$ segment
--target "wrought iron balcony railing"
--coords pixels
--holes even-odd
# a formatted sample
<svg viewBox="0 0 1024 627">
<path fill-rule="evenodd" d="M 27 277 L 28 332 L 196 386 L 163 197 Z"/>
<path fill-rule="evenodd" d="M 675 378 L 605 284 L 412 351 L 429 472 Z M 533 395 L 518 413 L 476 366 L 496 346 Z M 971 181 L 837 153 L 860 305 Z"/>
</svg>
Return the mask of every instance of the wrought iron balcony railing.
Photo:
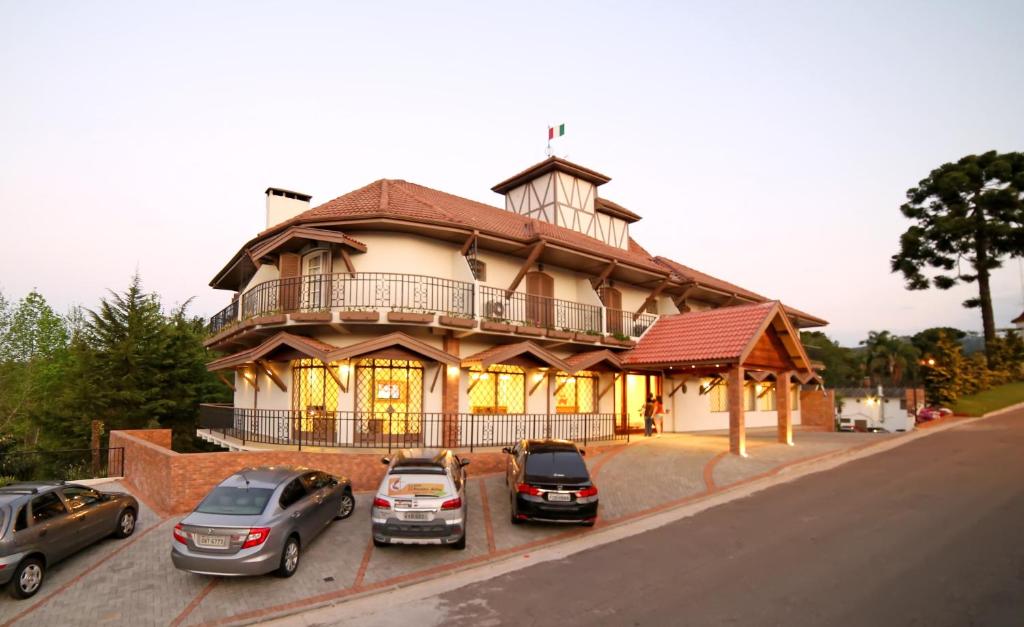
<svg viewBox="0 0 1024 627">
<path fill-rule="evenodd" d="M 451 279 L 411 274 L 369 272 L 311 275 L 271 280 L 255 285 L 210 319 L 209 330 L 212 335 L 237 322 L 271 314 L 341 310 L 354 311 L 398 311 L 443 314 L 572 332 L 616 336 L 620 339 L 639 337 L 658 317 L 654 314 L 641 314 L 594 305 L 518 292 Z"/>
<path fill-rule="evenodd" d="M 243 446 L 254 444 L 338 448 L 369 448 L 386 449 L 416 447 L 439 448 L 468 448 L 510 446 L 525 438 L 557 438 L 585 443 L 628 438 L 628 433 L 616 433 L 616 415 L 596 413 L 558 414 L 500 414 L 379 412 L 272 410 L 238 408 L 227 405 L 200 405 L 199 428 L 238 440 Z"/>
<path fill-rule="evenodd" d="M 600 335 L 603 331 L 601 307 L 592 305 L 517 292 L 510 293 L 503 289 L 486 286 L 480 286 L 482 316 L 486 319 L 510 322 L 514 324 Z"/>
</svg>

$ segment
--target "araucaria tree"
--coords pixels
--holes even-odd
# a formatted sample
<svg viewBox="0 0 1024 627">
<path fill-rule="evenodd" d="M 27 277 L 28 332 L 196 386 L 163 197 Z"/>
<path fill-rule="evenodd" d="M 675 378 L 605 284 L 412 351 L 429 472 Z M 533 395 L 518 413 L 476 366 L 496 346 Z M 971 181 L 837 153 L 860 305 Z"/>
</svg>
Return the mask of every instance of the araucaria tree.
<svg viewBox="0 0 1024 627">
<path fill-rule="evenodd" d="M 946 290 L 960 282 L 978 282 L 978 297 L 963 301 L 964 307 L 981 307 L 984 336 L 987 348 L 996 336 L 990 289 L 990 274 L 1008 256 L 1024 256 L 1024 152 L 1001 153 L 991 151 L 980 155 L 969 155 L 954 163 L 947 163 L 935 169 L 915 187 L 907 191 L 908 201 L 901 206 L 901 212 L 914 222 L 900 238 L 900 252 L 892 257 L 891 269 L 904 275 L 909 290 L 923 290 L 931 286 Z M 925 270 L 937 271 L 929 280 Z"/>
</svg>

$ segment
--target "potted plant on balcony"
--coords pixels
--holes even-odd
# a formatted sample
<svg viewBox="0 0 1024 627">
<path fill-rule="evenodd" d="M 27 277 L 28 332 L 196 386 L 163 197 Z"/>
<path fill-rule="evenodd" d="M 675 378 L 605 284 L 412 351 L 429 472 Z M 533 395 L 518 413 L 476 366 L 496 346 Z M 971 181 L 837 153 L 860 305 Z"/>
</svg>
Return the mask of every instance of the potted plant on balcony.
<svg viewBox="0 0 1024 627">
<path fill-rule="evenodd" d="M 404 310 L 400 308 L 391 310 L 387 314 L 388 322 L 422 324 L 429 324 L 433 322 L 435 314 L 433 312 Z"/>
<path fill-rule="evenodd" d="M 602 338 L 599 332 L 589 329 L 583 332 L 579 332 L 575 333 L 575 340 L 577 341 L 589 343 L 595 343 Z"/>
<path fill-rule="evenodd" d="M 470 315 L 462 313 L 448 312 L 449 313 L 438 315 L 438 323 L 445 326 L 449 326 L 467 329 L 474 328 L 478 322 Z"/>
<path fill-rule="evenodd" d="M 324 310 L 293 312 L 289 314 L 289 318 L 293 321 L 298 322 L 331 322 L 333 318 L 333 313 L 328 309 Z"/>
<path fill-rule="evenodd" d="M 487 331 L 506 332 L 510 332 L 513 330 L 513 326 L 507 319 L 491 316 L 489 317 L 485 317 L 480 323 L 480 328 Z"/>
<path fill-rule="evenodd" d="M 348 310 L 343 310 L 338 312 L 339 321 L 344 322 L 377 322 L 380 318 L 380 312 L 375 310 L 361 309 L 352 309 Z"/>
<path fill-rule="evenodd" d="M 525 324 L 515 326 L 516 333 L 529 336 L 540 337 L 544 335 L 545 330 L 539 321 L 532 321 Z"/>
<path fill-rule="evenodd" d="M 553 339 L 568 340 L 572 340 L 575 334 L 571 329 L 565 328 L 560 330 L 550 327 L 546 331 L 547 337 Z"/>
<path fill-rule="evenodd" d="M 619 332 L 616 332 L 610 335 L 604 336 L 601 340 L 603 344 L 624 347 L 631 347 L 635 346 L 635 342 L 625 335 Z"/>
</svg>

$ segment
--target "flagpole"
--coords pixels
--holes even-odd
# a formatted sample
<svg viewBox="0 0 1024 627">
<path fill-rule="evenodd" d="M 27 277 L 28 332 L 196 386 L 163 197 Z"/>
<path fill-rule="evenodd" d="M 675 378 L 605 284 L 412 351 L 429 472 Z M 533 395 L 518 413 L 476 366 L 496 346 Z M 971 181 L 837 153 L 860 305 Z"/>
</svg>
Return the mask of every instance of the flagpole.
<svg viewBox="0 0 1024 627">
<path fill-rule="evenodd" d="M 552 155 L 551 142 L 552 132 L 552 128 L 548 126 L 548 135 L 547 146 L 545 152 L 546 156 L 550 157 Z"/>
</svg>

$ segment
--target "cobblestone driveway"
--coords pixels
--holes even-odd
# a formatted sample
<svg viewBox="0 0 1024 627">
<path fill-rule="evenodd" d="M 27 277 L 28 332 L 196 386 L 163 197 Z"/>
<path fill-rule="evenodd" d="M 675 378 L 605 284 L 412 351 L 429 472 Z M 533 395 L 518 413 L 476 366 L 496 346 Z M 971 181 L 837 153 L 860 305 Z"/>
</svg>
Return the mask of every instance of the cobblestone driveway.
<svg viewBox="0 0 1024 627">
<path fill-rule="evenodd" d="M 214 578 L 175 571 L 169 557 L 172 528 L 178 517 L 163 519 L 143 505 L 137 533 L 128 541 L 107 540 L 50 569 L 44 588 L 33 600 L 18 602 L 5 596 L 0 599 L 0 622 L 24 625 L 191 625 L 248 621 L 326 601 L 444 573 L 587 532 L 579 527 L 509 524 L 509 497 L 501 474 L 470 479 L 467 550 L 458 552 L 447 547 L 391 547 L 375 550 L 370 541 L 368 517 L 369 494 L 357 494 L 357 511 L 350 519 L 335 522 L 305 550 L 298 574 L 286 580 L 269 577 L 247 578 Z M 749 458 L 727 456 L 727 434 L 670 434 L 657 438 L 634 440 L 630 445 L 591 450 L 587 458 L 601 491 L 601 526 L 633 518 L 774 470 L 793 462 L 860 446 L 892 436 L 873 434 L 839 434 L 797 430 L 795 447 L 774 443 L 774 430 L 748 431 Z M 100 489 L 121 489 L 115 482 Z"/>
</svg>

